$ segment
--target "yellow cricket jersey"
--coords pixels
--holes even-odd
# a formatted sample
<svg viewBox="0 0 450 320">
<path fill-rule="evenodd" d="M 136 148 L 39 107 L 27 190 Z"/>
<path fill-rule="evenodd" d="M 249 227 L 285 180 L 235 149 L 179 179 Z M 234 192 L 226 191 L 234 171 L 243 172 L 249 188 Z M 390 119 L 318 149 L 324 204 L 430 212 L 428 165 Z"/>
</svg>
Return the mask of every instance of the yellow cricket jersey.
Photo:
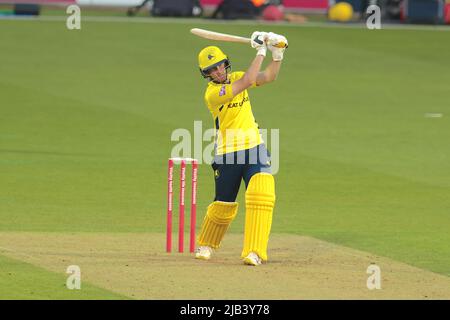
<svg viewBox="0 0 450 320">
<path fill-rule="evenodd" d="M 225 84 L 220 84 L 209 81 L 205 94 L 205 102 L 213 117 L 215 123 L 216 133 L 216 154 L 218 155 L 252 148 L 264 142 L 259 133 L 259 129 L 252 112 L 249 96 L 247 90 L 245 90 L 233 98 L 232 91 L 232 83 L 243 77 L 244 72 L 234 72 L 229 75 L 229 83 Z"/>
</svg>

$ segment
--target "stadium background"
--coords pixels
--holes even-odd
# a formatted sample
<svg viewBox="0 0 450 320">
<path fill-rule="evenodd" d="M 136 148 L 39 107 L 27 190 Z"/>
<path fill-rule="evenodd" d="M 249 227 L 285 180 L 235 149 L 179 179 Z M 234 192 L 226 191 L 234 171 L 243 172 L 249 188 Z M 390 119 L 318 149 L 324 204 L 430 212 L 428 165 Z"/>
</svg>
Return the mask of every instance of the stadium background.
<svg viewBox="0 0 450 320">
<path fill-rule="evenodd" d="M 108 6 L 81 4 L 81 30 L 66 29 L 67 3 L 54 5 L 41 1 L 38 16 L 15 15 L 15 4 L 1 0 L 0 37 L 0 295 L 1 299 L 197 299 L 248 299 L 449 298 L 450 254 L 449 245 L 450 137 L 448 93 L 450 78 L 448 27 L 445 23 L 445 2 L 437 1 L 439 12 L 430 7 L 418 12 L 419 20 L 394 16 L 384 19 L 382 30 L 368 30 L 356 4 L 353 17 L 347 24 L 327 21 L 328 2 L 318 1 L 284 1 L 284 21 L 272 22 L 260 18 L 232 20 L 208 19 L 216 7 L 204 2 L 204 17 L 153 17 L 148 6 L 130 15 L 137 2 Z M 193 129 L 193 120 L 201 120 L 205 129 L 214 124 L 201 99 L 205 83 L 198 72 L 196 53 L 209 42 L 188 34 L 192 26 L 245 36 L 258 29 L 285 34 L 291 42 L 278 80 L 267 88 L 251 91 L 255 115 L 263 128 L 280 128 L 280 170 L 276 177 L 277 197 L 271 249 L 272 263 L 255 270 L 244 269 L 239 260 L 244 212 L 242 206 L 221 251 L 211 264 L 199 264 L 188 254 L 168 256 L 164 253 L 166 161 L 174 142 L 170 141 L 171 132 L 178 128 Z M 209 164 L 199 166 L 198 220 L 211 200 L 213 185 Z M 235 70 L 245 70 L 254 54 L 250 47 L 228 43 L 219 44 L 230 57 Z M 70 264 L 81 265 L 83 290 L 66 290 L 66 270 Z M 366 288 L 367 266 L 375 262 L 382 270 L 382 290 L 371 291 Z M 209 286 L 197 280 L 203 274 Z M 243 205 L 243 190 L 238 198 Z"/>
</svg>

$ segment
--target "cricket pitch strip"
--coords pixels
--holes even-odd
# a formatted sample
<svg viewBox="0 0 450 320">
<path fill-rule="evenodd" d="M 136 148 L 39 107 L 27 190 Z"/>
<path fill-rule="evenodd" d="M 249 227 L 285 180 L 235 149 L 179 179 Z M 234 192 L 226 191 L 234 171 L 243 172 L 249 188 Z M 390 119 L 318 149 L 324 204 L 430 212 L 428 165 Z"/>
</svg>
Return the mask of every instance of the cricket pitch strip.
<svg viewBox="0 0 450 320">
<path fill-rule="evenodd" d="M 249 299 L 411 299 L 450 299 L 450 278 L 386 258 L 308 237 L 282 234 L 272 234 L 269 245 L 269 263 L 256 267 L 245 266 L 240 259 L 240 251 L 242 247 L 242 235 L 234 234 L 226 235 L 221 249 L 215 253 L 210 261 L 195 260 L 192 253 L 165 253 L 165 234 L 123 233 L 52 233 L 18 232 L 0 232 L 0 254 L 15 259 L 29 263 L 55 273 L 64 274 L 69 265 L 80 266 L 82 281 L 134 299 Z M 366 285 L 369 275 L 366 269 L 373 263 L 381 268 L 381 289 L 369 290 Z"/>
</svg>

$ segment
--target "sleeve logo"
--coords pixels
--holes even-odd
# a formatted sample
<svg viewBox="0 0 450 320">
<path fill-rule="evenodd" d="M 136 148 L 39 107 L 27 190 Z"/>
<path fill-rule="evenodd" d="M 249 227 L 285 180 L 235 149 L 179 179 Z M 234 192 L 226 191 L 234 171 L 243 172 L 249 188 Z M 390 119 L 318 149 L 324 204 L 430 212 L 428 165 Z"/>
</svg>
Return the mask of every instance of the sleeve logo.
<svg viewBox="0 0 450 320">
<path fill-rule="evenodd" d="M 220 90 L 219 95 L 220 96 L 224 96 L 226 93 L 226 88 L 225 90 L 226 86 L 224 85 L 223 85 Z"/>
</svg>

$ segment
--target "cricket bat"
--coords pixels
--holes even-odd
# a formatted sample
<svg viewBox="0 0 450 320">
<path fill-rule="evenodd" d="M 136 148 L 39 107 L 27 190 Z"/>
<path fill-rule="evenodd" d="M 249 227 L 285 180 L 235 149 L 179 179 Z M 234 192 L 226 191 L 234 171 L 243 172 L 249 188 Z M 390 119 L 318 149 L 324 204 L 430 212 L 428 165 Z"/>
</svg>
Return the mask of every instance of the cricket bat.
<svg viewBox="0 0 450 320">
<path fill-rule="evenodd" d="M 249 38 L 233 35 L 221 33 L 216 32 L 203 29 L 195 28 L 194 28 L 190 30 L 191 33 L 200 37 L 212 40 L 241 43 L 245 43 L 249 44 L 252 40 Z M 273 46 L 280 48 L 284 48 L 287 47 L 286 43 L 282 42 L 281 42 Z"/>
<path fill-rule="evenodd" d="M 229 42 L 246 43 L 250 43 L 252 39 L 243 37 L 228 34 L 220 33 L 202 29 L 196 28 L 194 28 L 190 30 L 191 33 L 200 37 L 212 40 L 224 41 Z"/>
</svg>

